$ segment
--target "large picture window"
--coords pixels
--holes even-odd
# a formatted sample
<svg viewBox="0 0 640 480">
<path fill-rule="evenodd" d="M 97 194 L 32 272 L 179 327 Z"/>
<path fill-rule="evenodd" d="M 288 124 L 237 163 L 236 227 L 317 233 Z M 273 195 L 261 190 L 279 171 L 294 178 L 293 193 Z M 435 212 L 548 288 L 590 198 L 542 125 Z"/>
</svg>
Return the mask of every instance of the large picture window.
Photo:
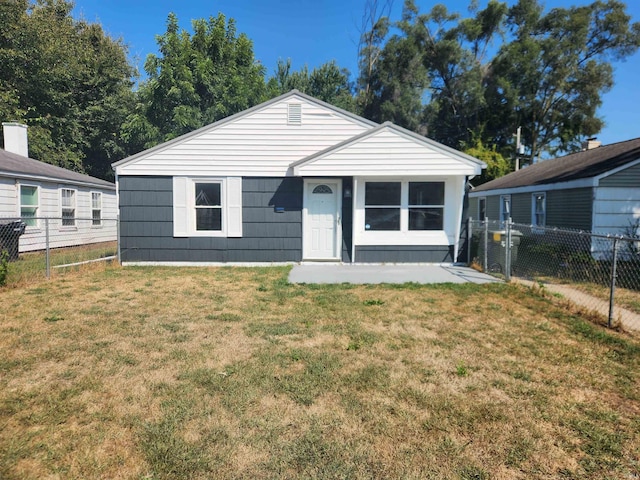
<svg viewBox="0 0 640 480">
<path fill-rule="evenodd" d="M 61 206 L 62 226 L 75 226 L 76 212 L 76 191 L 72 189 L 66 189 L 64 188 L 60 190 L 61 194 Z"/>
<path fill-rule="evenodd" d="M 38 186 L 20 185 L 20 217 L 27 227 L 37 227 L 37 220 L 39 205 L 39 191 Z"/>
<path fill-rule="evenodd" d="M 409 182 L 408 187 L 408 191 L 409 203 L 408 207 L 409 215 L 409 230 L 443 230 L 444 196 L 444 182 Z"/>
<path fill-rule="evenodd" d="M 365 185 L 365 230 L 378 230 L 387 231 L 400 230 L 401 202 L 401 182 L 367 182 Z"/>
<path fill-rule="evenodd" d="M 195 187 L 196 231 L 222 231 L 222 211 L 221 182 L 209 183 L 204 183 L 196 182 Z"/>
<path fill-rule="evenodd" d="M 365 183 L 364 189 L 365 231 L 424 231 L 443 230 L 444 218 L 445 182 L 374 181 Z"/>
</svg>

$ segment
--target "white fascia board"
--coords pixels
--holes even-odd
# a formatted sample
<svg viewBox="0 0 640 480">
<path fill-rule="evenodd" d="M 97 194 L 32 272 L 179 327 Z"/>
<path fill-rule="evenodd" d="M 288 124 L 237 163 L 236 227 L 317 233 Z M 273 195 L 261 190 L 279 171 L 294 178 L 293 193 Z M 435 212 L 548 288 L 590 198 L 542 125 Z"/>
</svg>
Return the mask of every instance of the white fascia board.
<svg viewBox="0 0 640 480">
<path fill-rule="evenodd" d="M 472 198 L 514 194 L 543 192 L 568 189 L 583 188 L 588 188 L 597 186 L 597 177 L 590 177 L 592 178 L 582 179 L 566 182 L 546 184 L 540 184 L 517 187 L 497 189 L 485 190 L 477 192 L 470 192 L 468 197 Z"/>
<path fill-rule="evenodd" d="M 112 186 L 108 186 L 96 183 L 77 181 L 45 176 L 22 174 L 11 172 L 0 172 L 0 177 L 38 182 L 44 182 L 60 184 L 66 184 L 76 186 L 87 187 L 106 190 L 116 190 L 115 184 Z"/>
<path fill-rule="evenodd" d="M 600 180 L 607 177 L 618 173 L 624 170 L 640 164 L 640 158 L 636 159 L 636 160 L 603 173 L 594 178 L 597 180 L 598 184 Z"/>
<path fill-rule="evenodd" d="M 178 137 L 138 153 L 116 162 L 112 163 L 112 169 L 121 174 L 121 168 L 149 155 L 160 152 L 177 144 L 179 144 L 191 138 L 216 129 L 227 124 L 291 98 L 296 97 L 321 106 L 331 110 L 342 117 L 349 119 L 367 127 L 376 127 L 378 124 L 362 117 L 314 98 L 299 91 L 294 89 L 294 90 L 220 120 Z"/>
</svg>

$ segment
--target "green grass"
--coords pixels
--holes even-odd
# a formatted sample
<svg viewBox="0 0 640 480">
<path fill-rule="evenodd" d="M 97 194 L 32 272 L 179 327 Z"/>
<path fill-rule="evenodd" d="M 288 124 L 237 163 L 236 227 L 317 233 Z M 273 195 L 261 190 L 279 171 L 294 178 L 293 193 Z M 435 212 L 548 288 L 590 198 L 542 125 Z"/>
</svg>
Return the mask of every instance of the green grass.
<svg viewBox="0 0 640 480">
<path fill-rule="evenodd" d="M 51 281 L 0 290 L 0 349 L 0 479 L 61 478 L 202 479 L 215 478 L 432 478 L 436 479 L 547 478 L 636 478 L 640 460 L 640 344 L 637 338 L 589 323 L 539 291 L 510 285 L 289 285 L 286 268 L 109 268 L 72 274 Z"/>
</svg>

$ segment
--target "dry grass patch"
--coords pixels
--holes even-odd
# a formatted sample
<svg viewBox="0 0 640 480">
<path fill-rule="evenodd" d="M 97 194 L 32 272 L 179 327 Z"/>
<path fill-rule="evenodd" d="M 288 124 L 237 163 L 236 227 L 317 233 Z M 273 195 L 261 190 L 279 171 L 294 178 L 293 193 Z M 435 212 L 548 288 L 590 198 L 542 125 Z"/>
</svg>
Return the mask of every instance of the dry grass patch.
<svg viewBox="0 0 640 480">
<path fill-rule="evenodd" d="M 535 291 L 511 285 L 356 286 L 346 285 L 291 285 L 286 282 L 287 268 L 172 269 L 168 268 L 111 268 L 81 273 L 27 287 L 0 291 L 0 347 L 5 354 L 0 358 L 0 478 L 461 478 L 632 478 L 640 473 L 640 344 L 637 338 L 600 328 Z"/>
</svg>

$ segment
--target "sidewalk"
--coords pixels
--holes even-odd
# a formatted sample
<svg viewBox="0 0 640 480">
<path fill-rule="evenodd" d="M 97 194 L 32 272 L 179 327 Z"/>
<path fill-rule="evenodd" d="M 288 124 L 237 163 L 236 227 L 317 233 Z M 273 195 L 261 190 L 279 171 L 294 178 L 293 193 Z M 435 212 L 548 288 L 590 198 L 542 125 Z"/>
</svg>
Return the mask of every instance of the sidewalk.
<svg viewBox="0 0 640 480">
<path fill-rule="evenodd" d="M 565 285 L 545 283 L 543 285 L 546 290 L 560 295 L 564 298 L 578 305 L 590 310 L 593 310 L 607 318 L 609 315 L 609 302 L 595 297 Z M 640 315 L 614 304 L 614 322 L 618 322 L 624 330 L 640 332 Z M 513 281 L 530 287 L 539 284 L 536 282 L 514 277 Z"/>
</svg>

